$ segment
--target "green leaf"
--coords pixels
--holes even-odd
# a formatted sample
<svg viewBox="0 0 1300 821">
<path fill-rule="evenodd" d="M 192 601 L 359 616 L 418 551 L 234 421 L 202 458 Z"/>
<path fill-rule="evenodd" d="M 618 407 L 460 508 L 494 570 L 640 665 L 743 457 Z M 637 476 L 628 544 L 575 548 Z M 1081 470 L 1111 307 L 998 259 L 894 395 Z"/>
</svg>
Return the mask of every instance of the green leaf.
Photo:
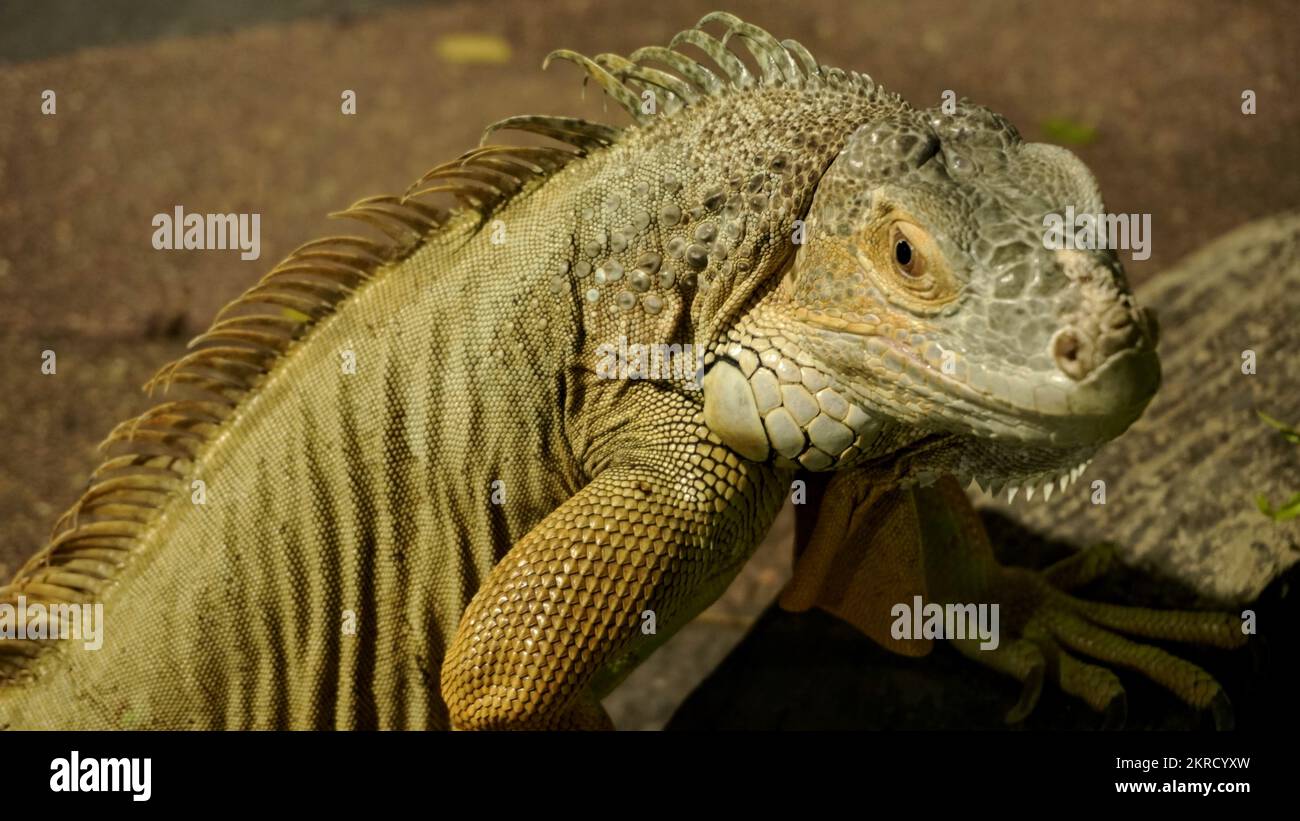
<svg viewBox="0 0 1300 821">
<path fill-rule="evenodd" d="M 1286 521 L 1300 516 L 1300 491 L 1279 508 L 1273 509 L 1267 498 L 1262 494 L 1256 496 L 1256 504 L 1262 513 L 1276 521 Z M 1256 412 L 1262 421 L 1279 431 L 1285 440 L 1293 444 L 1300 444 L 1300 432 L 1257 408 Z"/>
<path fill-rule="evenodd" d="M 1261 512 L 1278 522 L 1290 520 L 1300 515 L 1300 491 L 1291 497 L 1289 501 L 1277 509 L 1273 509 L 1265 496 L 1261 494 L 1256 497 L 1256 502 Z"/>
<path fill-rule="evenodd" d="M 1085 145 L 1094 142 L 1097 138 L 1097 129 L 1093 126 L 1078 122 L 1065 117 L 1052 117 L 1042 121 L 1041 126 L 1047 138 L 1054 142 L 1071 145 Z"/>
<path fill-rule="evenodd" d="M 1289 442 L 1293 444 L 1300 444 L 1300 432 L 1284 423 L 1257 409 L 1257 415 L 1266 423 L 1280 431 L 1283 437 Z"/>
</svg>

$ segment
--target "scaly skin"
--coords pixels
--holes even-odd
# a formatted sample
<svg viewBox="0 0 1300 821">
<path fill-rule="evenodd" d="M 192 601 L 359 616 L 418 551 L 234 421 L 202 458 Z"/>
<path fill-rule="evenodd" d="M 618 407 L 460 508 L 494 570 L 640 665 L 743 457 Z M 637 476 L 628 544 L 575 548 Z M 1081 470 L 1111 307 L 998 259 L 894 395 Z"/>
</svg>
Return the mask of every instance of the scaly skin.
<svg viewBox="0 0 1300 821">
<path fill-rule="evenodd" d="M 1149 319 L 1133 305 L 1113 254 L 1042 251 L 1042 214 L 1066 207 L 1101 210 L 1090 174 L 1068 151 L 1025 143 L 997 116 L 964 102 L 956 115 L 916 110 L 863 77 L 817 66 L 805 50 L 722 14 L 710 16 L 759 60 L 756 77 L 718 40 L 695 29 L 674 40 L 709 54 L 714 70 L 667 48 L 574 60 L 638 121 L 628 129 L 554 118 L 517 118 L 500 125 L 554 137 L 566 148 L 481 150 L 427 174 L 406 197 L 363 201 L 346 213 L 382 227 L 392 243 L 333 240 L 301 249 L 238 302 L 191 356 L 161 373 L 158 384 L 199 391 L 119 428 L 109 442 L 125 451 L 58 527 L 53 541 L 0 592 L 0 600 L 103 601 L 106 612 L 105 648 L 91 653 L 65 642 L 0 642 L 0 724 L 16 727 L 607 727 L 598 697 L 723 590 L 764 536 L 797 470 L 836 471 L 894 493 L 952 472 L 1030 487 L 1069 471 L 1135 419 L 1159 382 Z M 693 346 L 704 353 L 704 380 L 608 378 L 602 363 L 620 342 Z M 430 203 L 450 194 L 464 207 L 447 214 Z M 194 504 L 193 480 L 205 481 L 207 502 Z M 945 593 L 996 594 L 968 583 Z M 651 610 L 658 631 L 641 632 Z"/>
</svg>

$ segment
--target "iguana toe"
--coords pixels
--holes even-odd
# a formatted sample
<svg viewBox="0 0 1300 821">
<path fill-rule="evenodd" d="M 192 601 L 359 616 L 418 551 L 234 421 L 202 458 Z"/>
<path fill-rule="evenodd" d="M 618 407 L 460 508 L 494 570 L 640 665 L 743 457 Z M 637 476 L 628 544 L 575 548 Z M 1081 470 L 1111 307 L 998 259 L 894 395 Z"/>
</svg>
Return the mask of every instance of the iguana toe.
<svg viewBox="0 0 1300 821">
<path fill-rule="evenodd" d="M 1003 574 L 995 596 L 1022 607 L 1041 596 L 1032 614 L 1018 628 L 1025 638 L 1037 645 L 1046 661 L 1048 675 L 1065 692 L 1080 699 L 1095 711 L 1105 714 L 1107 727 L 1122 723 L 1126 709 L 1126 697 L 1118 675 L 1106 668 L 1080 659 L 1076 655 L 1135 671 L 1165 688 L 1191 707 L 1212 712 L 1216 727 L 1222 729 L 1232 726 L 1232 708 L 1220 684 L 1207 671 L 1158 647 L 1134 642 L 1118 633 L 1227 648 L 1239 647 L 1246 641 L 1230 614 L 1156 610 L 1088 602 L 1051 590 L 1044 594 L 1038 584 L 1047 576 L 1031 576 L 1009 568 Z M 1023 717 L 1017 708 L 1010 717 Z"/>
</svg>

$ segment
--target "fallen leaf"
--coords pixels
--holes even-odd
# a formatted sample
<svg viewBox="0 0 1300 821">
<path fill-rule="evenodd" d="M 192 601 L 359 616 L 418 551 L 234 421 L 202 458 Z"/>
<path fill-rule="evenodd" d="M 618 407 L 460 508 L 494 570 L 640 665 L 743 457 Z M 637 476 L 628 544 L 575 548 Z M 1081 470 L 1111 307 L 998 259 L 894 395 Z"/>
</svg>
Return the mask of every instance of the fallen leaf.
<svg viewBox="0 0 1300 821">
<path fill-rule="evenodd" d="M 457 64 L 505 64 L 511 59 L 512 51 L 508 42 L 499 36 L 487 34 L 460 33 L 443 35 L 437 41 L 435 47 L 437 54 L 446 62 Z"/>
<path fill-rule="evenodd" d="M 1042 122 L 1042 128 L 1048 138 L 1054 142 L 1073 145 L 1084 145 L 1094 142 L 1097 137 L 1097 129 L 1093 126 L 1077 122 L 1065 117 L 1053 117 Z"/>
</svg>

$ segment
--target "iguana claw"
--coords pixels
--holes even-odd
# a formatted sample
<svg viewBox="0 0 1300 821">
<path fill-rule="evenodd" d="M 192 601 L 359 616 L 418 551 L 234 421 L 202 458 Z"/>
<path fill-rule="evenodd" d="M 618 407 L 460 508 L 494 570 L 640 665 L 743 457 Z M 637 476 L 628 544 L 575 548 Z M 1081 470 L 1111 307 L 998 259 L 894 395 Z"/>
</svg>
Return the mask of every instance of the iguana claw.
<svg viewBox="0 0 1300 821">
<path fill-rule="evenodd" d="M 1025 686 L 1020 700 L 1007 716 L 1008 723 L 1018 723 L 1031 712 L 1045 676 L 1104 716 L 1104 727 L 1122 726 L 1126 713 L 1126 696 L 1119 678 L 1107 668 L 1082 660 L 1082 656 L 1136 671 L 1174 693 L 1183 702 L 1212 714 L 1216 729 L 1230 729 L 1234 723 L 1231 703 L 1220 684 L 1205 670 L 1154 646 L 1134 642 L 1122 634 L 1226 648 L 1242 647 L 1247 640 L 1231 613 L 1167 611 L 1090 602 L 1064 593 L 1059 587 L 1073 587 L 1097 577 L 1113 563 L 1113 547 L 1104 544 L 1039 573 L 1016 568 L 999 568 L 990 580 L 988 598 L 1002 605 L 1006 627 L 1016 636 L 999 659 L 970 642 L 957 643 L 960 651 L 991 668 L 1017 677 Z M 1026 644 L 1034 648 L 1045 664 L 1014 664 L 1006 655 L 1012 653 L 1031 656 Z"/>
</svg>

